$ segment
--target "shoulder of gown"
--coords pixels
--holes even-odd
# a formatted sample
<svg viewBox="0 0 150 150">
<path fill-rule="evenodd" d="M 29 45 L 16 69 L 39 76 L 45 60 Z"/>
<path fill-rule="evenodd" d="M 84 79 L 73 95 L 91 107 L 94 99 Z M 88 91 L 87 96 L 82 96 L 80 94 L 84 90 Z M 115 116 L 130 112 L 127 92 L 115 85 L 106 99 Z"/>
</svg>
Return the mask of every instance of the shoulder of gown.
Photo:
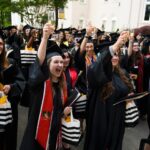
<svg viewBox="0 0 150 150">
<path fill-rule="evenodd" d="M 100 87 L 107 83 L 108 81 L 109 83 L 112 79 L 112 68 L 111 59 L 112 57 L 110 53 L 109 48 L 106 48 L 97 58 L 96 62 L 94 63 L 90 66 L 89 67 L 87 71 L 87 77 L 89 85 L 89 86 L 94 87 Z"/>
</svg>

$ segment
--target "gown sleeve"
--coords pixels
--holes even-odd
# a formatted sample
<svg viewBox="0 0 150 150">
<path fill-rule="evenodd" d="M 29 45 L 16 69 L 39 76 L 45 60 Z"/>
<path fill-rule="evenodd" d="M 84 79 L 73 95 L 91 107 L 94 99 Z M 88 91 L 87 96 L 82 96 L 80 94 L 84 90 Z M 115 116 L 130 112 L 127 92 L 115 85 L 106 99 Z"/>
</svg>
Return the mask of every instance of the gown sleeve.
<svg viewBox="0 0 150 150">
<path fill-rule="evenodd" d="M 97 58 L 96 62 L 94 63 L 90 66 L 89 67 L 87 72 L 87 76 L 89 85 L 90 86 L 94 88 L 95 87 L 101 87 L 108 82 L 110 82 L 112 79 L 112 68 L 111 59 L 112 57 L 110 53 L 109 48 L 105 49 Z"/>
<path fill-rule="evenodd" d="M 80 70 L 85 70 L 85 56 L 86 52 L 84 51 L 81 53 L 80 54 L 80 50 L 79 48 L 75 55 L 74 59 L 75 63 L 75 66 Z"/>
<path fill-rule="evenodd" d="M 15 97 L 21 96 L 22 93 L 25 87 L 25 80 L 22 73 L 15 60 L 11 59 L 9 59 L 9 61 L 11 65 L 6 69 L 2 72 L 3 76 L 3 81 L 5 85 L 8 84 L 11 86 L 11 89 L 8 95 L 8 96 Z"/>
<path fill-rule="evenodd" d="M 19 96 L 21 96 L 25 87 L 25 83 L 26 83 L 24 78 L 22 74 L 20 69 L 16 69 L 18 70 L 16 76 L 14 78 L 14 82 L 15 83 L 11 84 L 11 91 L 10 92 L 12 97 Z"/>
</svg>

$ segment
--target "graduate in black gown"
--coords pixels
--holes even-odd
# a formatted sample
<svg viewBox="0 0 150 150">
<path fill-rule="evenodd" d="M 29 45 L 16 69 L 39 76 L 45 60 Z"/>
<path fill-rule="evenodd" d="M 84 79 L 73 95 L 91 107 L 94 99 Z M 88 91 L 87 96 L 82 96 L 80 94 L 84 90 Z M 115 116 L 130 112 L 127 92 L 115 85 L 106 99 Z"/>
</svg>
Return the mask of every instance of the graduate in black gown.
<svg viewBox="0 0 150 150">
<path fill-rule="evenodd" d="M 110 47 L 105 49 L 97 58 L 96 62 L 92 64 L 89 68 L 87 73 L 87 77 L 89 85 L 88 97 L 87 106 L 87 117 L 86 115 L 87 123 L 87 127 L 84 148 L 84 150 L 122 150 L 122 143 L 125 129 L 125 125 L 124 121 L 125 117 L 125 103 L 120 103 L 119 105 L 113 106 L 113 104 L 123 97 L 128 95 L 132 90 L 132 86 L 125 74 L 123 70 L 119 67 L 119 58 L 117 54 L 120 50 L 120 48 L 124 42 L 124 39 L 128 36 L 128 32 L 123 32 L 120 36 L 117 41 L 114 45 Z"/>
<path fill-rule="evenodd" d="M 12 123 L 7 125 L 4 132 L 0 131 L 0 150 L 16 150 L 17 148 L 17 138 L 18 120 L 18 104 L 20 100 L 21 96 L 25 86 L 25 80 L 22 73 L 17 64 L 15 60 L 11 58 L 8 58 L 6 57 L 5 44 L 4 40 L 0 37 L 0 82 L 1 86 L 0 91 L 7 95 L 7 98 L 11 105 L 12 113 L 13 120 Z M 1 117 L 3 117 L 2 115 Z"/>
<path fill-rule="evenodd" d="M 32 89 L 32 104 L 30 110 L 29 118 L 27 126 L 20 149 L 21 150 L 48 150 L 46 149 L 54 150 L 62 148 L 61 131 L 61 118 L 69 114 L 70 112 L 70 107 L 64 107 L 67 100 L 67 87 L 63 73 L 63 59 L 61 49 L 57 45 L 57 44 L 52 42 L 48 43 L 49 36 L 54 32 L 54 28 L 51 24 L 47 23 L 43 29 L 43 35 L 38 51 L 37 59 L 35 63 L 31 68 L 31 73 L 29 77 L 29 82 Z"/>
</svg>

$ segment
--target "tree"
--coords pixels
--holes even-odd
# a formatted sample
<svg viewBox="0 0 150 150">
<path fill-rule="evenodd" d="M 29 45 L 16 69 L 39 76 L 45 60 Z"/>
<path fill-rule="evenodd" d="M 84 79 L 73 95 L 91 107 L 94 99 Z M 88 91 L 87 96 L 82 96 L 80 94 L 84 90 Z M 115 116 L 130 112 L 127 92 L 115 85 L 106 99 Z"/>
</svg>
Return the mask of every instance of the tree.
<svg viewBox="0 0 150 150">
<path fill-rule="evenodd" d="M 0 0 L 0 27 L 7 26 L 11 24 L 11 0 Z"/>
<path fill-rule="evenodd" d="M 55 12 L 55 26 L 57 29 L 58 23 L 58 12 L 59 8 L 64 8 L 68 0 L 0 0 L 0 19 L 1 25 L 11 24 L 11 12 L 17 13 L 21 16 L 22 20 L 26 21 L 27 23 L 31 25 L 35 25 L 35 23 L 37 23 L 41 25 L 48 21 L 48 8 L 53 8 Z M 48 6 L 50 7 L 47 7 Z"/>
<path fill-rule="evenodd" d="M 43 18 L 46 18 L 47 14 L 46 15 L 47 11 L 46 10 L 48 2 L 47 0 L 21 0 L 18 2 L 13 2 L 13 7 L 12 12 L 18 13 L 25 22 L 31 25 L 40 24 L 43 22 Z M 47 19 L 48 21 L 48 18 Z"/>
<path fill-rule="evenodd" d="M 55 21 L 55 27 L 57 30 L 58 24 L 58 12 L 59 8 L 64 8 L 68 0 L 49 0 L 50 7 L 51 5 L 54 9 L 55 11 L 55 18 L 56 16 Z"/>
</svg>

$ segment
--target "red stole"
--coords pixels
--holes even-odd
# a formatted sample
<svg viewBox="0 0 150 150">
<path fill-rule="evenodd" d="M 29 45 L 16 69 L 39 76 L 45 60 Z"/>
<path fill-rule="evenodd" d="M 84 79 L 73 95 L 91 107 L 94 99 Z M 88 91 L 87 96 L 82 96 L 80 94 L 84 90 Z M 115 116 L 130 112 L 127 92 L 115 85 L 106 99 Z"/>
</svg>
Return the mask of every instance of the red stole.
<svg viewBox="0 0 150 150">
<path fill-rule="evenodd" d="M 44 149 L 45 150 L 49 149 L 48 148 L 49 136 L 51 125 L 52 118 L 53 114 L 53 94 L 52 89 L 51 82 L 50 80 L 46 80 L 44 84 L 44 89 L 42 101 L 41 108 L 38 121 L 36 132 L 36 134 L 35 138 L 38 142 Z M 65 87 L 62 92 L 63 96 L 63 98 L 62 98 L 64 101 L 65 102 L 67 98 L 67 91 L 66 93 L 67 89 Z"/>
<path fill-rule="evenodd" d="M 69 72 L 71 80 L 71 84 L 74 89 L 75 85 L 75 84 L 78 77 L 77 71 L 73 68 L 69 68 Z"/>
</svg>

